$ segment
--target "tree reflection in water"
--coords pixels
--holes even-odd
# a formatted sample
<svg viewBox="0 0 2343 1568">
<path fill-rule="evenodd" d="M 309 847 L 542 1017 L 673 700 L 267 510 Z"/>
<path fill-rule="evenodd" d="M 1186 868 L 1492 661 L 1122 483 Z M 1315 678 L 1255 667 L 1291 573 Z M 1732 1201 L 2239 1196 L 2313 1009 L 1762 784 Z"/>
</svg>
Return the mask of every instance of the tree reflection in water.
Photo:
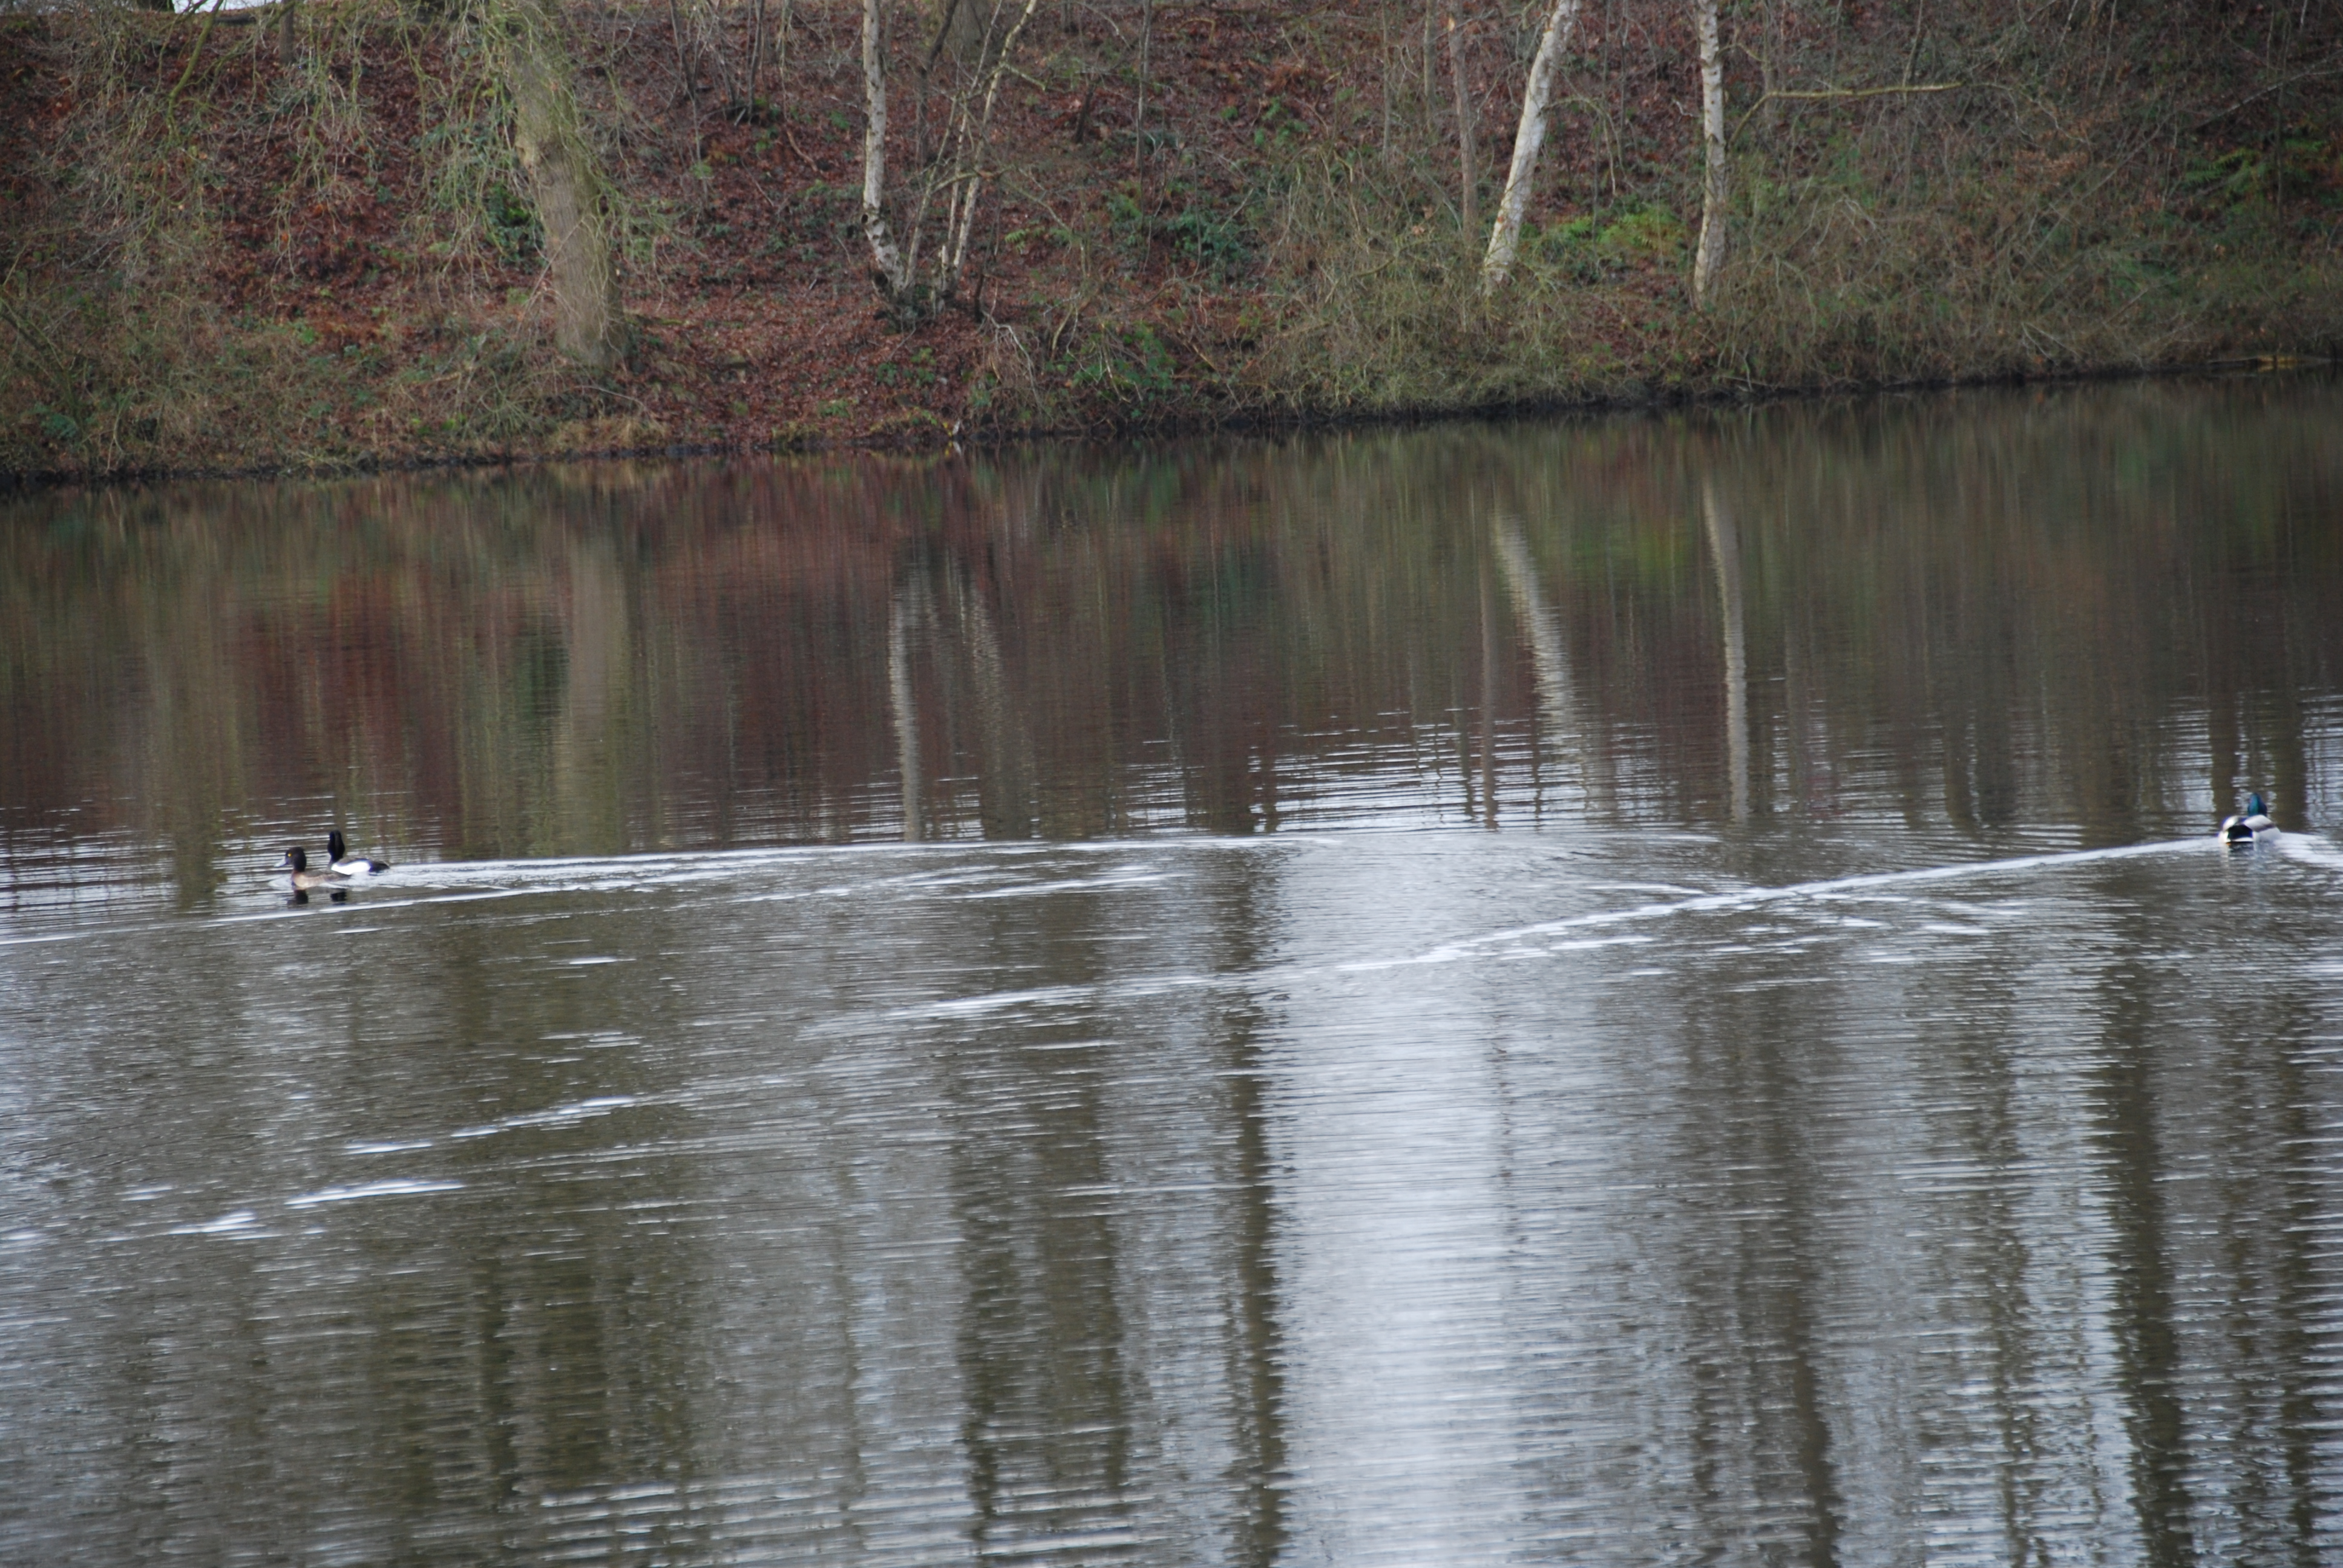
<svg viewBox="0 0 2343 1568">
<path fill-rule="evenodd" d="M 1991 827 L 2026 815 L 2112 842 L 2201 814 L 2251 782 L 2301 820 L 2309 777 L 2298 689 L 2337 657 L 2334 393 L 2252 381 L 1921 398 L 1692 416 L 945 459 L 643 465 L 51 494 L 18 501 L 1 543 L 10 646 L 0 800 L 18 831 L 115 832 L 168 848 L 187 898 L 214 886 L 222 848 L 273 824 L 354 819 L 406 854 L 457 858 L 893 837 L 1082 838 L 1176 825 L 1241 833 L 1386 811 L 1513 821 L 1584 809 L 1602 820 L 1684 823 L 1842 810 L 1851 791 L 1889 790 L 1911 814 Z M 1492 637 L 1482 589 L 1493 575 L 1513 613 Z"/>
<path fill-rule="evenodd" d="M 0 559 L 0 1558 L 404 1561 L 1329 1562 L 2318 1561 L 2335 1554 L 2338 1240 L 2334 848 L 2312 834 L 2228 857 L 2207 835 L 2240 788 L 2264 788 L 2291 829 L 2343 813 L 2343 454 L 2333 385 L 2245 379 L 951 459 L 649 465 L 39 495 L 11 505 Z M 291 910 L 245 866 L 338 824 L 400 867 L 345 902 Z"/>
</svg>

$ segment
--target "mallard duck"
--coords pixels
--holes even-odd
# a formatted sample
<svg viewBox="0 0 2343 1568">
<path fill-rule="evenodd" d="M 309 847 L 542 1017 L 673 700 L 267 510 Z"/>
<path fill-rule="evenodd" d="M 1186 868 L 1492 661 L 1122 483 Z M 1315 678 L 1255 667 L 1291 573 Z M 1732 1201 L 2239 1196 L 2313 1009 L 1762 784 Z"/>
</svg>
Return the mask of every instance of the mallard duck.
<svg viewBox="0 0 2343 1568">
<path fill-rule="evenodd" d="M 2249 793 L 2243 814 L 2228 816 L 2222 822 L 2217 831 L 2222 840 L 2232 845 L 2249 844 L 2263 837 L 2275 835 L 2278 830 L 2268 815 L 2265 800 L 2258 792 Z"/>
<path fill-rule="evenodd" d="M 305 848 L 299 845 L 292 845 L 276 869 L 289 872 L 291 886 L 297 893 L 317 888 L 345 888 L 351 879 L 330 869 L 310 870 Z"/>
<path fill-rule="evenodd" d="M 329 831 L 327 845 L 327 859 L 333 873 L 350 878 L 361 879 L 390 869 L 390 863 L 360 856 L 348 855 L 342 832 L 338 829 Z"/>
</svg>

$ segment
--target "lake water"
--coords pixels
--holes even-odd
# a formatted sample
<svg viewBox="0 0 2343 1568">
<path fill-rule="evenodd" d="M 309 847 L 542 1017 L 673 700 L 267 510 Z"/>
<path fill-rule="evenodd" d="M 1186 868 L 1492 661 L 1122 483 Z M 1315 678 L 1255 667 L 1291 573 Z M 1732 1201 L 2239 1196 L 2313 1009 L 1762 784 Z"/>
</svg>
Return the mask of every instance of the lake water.
<svg viewBox="0 0 2343 1568">
<path fill-rule="evenodd" d="M 0 1556 L 25 1563 L 2305 1563 L 2343 1555 L 2343 383 L 2266 377 L 1624 418 L 946 458 L 648 465 L 37 495 L 0 510 Z M 394 870 L 297 903 L 271 866 L 338 825 Z M 2283 834 L 2232 852 L 2209 831 L 2249 789 L 2268 794 Z"/>
</svg>

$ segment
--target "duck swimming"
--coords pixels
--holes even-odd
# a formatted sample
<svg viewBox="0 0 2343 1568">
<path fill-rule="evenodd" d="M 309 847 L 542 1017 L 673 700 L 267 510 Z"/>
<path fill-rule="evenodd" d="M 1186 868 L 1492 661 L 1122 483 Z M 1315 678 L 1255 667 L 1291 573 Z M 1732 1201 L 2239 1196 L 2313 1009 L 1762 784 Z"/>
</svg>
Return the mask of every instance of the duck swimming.
<svg viewBox="0 0 2343 1568">
<path fill-rule="evenodd" d="M 342 832 L 337 829 L 329 832 L 327 845 L 327 859 L 333 872 L 346 878 L 361 879 L 390 869 L 390 863 L 360 856 L 349 856 Z"/>
<path fill-rule="evenodd" d="M 2258 792 L 2249 793 L 2244 813 L 2225 818 L 2217 830 L 2217 835 L 2223 841 L 2233 846 L 2249 844 L 2263 837 L 2275 837 L 2278 830 L 2269 817 L 2264 798 Z"/>
<path fill-rule="evenodd" d="M 330 869 L 310 870 L 305 847 L 293 844 L 276 869 L 290 872 L 290 884 L 297 893 L 317 888 L 346 889 L 351 879 Z"/>
</svg>

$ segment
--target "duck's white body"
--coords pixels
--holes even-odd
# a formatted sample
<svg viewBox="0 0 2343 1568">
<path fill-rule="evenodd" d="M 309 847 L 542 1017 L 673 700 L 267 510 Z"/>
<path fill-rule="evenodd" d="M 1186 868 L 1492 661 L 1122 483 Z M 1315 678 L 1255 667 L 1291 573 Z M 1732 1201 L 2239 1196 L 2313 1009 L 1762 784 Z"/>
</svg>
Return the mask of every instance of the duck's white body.
<svg viewBox="0 0 2343 1568">
<path fill-rule="evenodd" d="M 391 869 L 389 863 L 359 856 L 348 856 L 343 836 L 337 829 L 329 832 L 327 849 L 329 865 L 335 874 L 354 879 L 361 879 Z"/>
<path fill-rule="evenodd" d="M 2234 846 L 2250 844 L 2263 839 L 2277 836 L 2279 830 L 2268 814 L 2263 798 L 2257 792 L 2249 795 L 2245 813 L 2226 817 L 2217 832 L 2224 842 Z"/>
</svg>

